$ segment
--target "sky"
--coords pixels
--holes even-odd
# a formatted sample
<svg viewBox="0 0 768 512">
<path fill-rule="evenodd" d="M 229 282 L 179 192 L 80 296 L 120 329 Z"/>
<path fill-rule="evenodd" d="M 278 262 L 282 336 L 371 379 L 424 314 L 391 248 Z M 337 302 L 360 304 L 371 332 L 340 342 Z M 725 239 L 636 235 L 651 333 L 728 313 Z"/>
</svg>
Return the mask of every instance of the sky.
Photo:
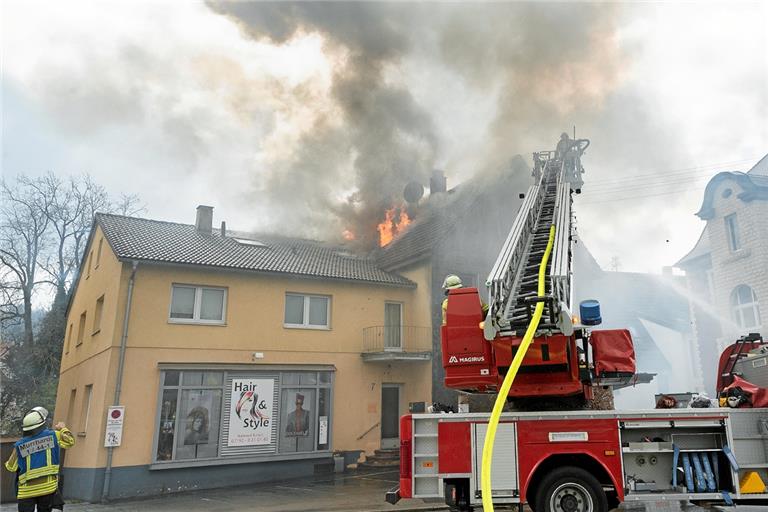
<svg viewBox="0 0 768 512">
<path fill-rule="evenodd" d="M 582 161 L 587 171 L 582 195 L 574 201 L 580 237 L 603 267 L 656 273 L 688 253 L 704 225 L 696 216 L 707 180 L 720 171 L 746 171 L 768 151 L 768 8 L 764 2 L 440 3 L 289 4 L 147 1 L 45 2 L 5 0 L 2 5 L 2 179 L 53 172 L 62 176 L 89 173 L 112 193 L 138 193 L 148 218 L 193 223 L 197 204 L 214 205 L 214 222 L 225 220 L 230 229 L 279 231 L 292 235 L 334 240 L 346 229 L 371 230 L 386 208 L 397 204 L 402 187 L 412 179 L 426 185 L 431 169 L 444 169 L 450 186 L 508 163 L 513 155 L 553 148 L 562 130 L 593 141 Z"/>
</svg>

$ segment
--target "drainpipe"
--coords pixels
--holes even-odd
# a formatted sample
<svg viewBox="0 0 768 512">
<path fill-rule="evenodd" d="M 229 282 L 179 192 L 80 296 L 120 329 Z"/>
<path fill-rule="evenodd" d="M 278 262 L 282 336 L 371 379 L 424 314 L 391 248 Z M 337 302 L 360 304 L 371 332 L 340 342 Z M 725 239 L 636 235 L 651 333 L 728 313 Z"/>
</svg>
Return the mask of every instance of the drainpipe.
<svg viewBox="0 0 768 512">
<path fill-rule="evenodd" d="M 115 392 L 113 405 L 119 405 L 121 391 L 128 332 L 130 312 L 131 312 L 132 298 L 135 276 L 138 266 L 138 261 L 133 260 L 132 267 L 128 285 L 127 298 L 125 310 L 118 365 Z M 106 503 L 109 492 L 111 477 L 113 453 L 114 447 L 108 447 L 107 460 L 105 469 L 101 501 Z"/>
</svg>

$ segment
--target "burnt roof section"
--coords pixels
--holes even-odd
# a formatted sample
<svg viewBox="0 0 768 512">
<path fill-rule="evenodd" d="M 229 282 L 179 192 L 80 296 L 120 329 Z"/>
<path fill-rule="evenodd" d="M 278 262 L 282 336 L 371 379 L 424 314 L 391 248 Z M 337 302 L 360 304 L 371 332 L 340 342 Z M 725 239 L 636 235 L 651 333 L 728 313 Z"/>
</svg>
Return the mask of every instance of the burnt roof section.
<svg viewBox="0 0 768 512">
<path fill-rule="evenodd" d="M 392 270 L 404 267 L 429 257 L 442 241 L 449 237 L 459 223 L 468 218 L 478 218 L 478 214 L 491 208 L 483 202 L 488 200 L 488 195 L 509 189 L 525 191 L 528 186 L 530 170 L 521 156 L 517 155 L 512 160 L 510 166 L 478 175 L 456 187 L 447 191 L 431 195 L 418 209 L 413 223 L 390 243 L 374 252 L 377 263 L 384 269 Z"/>
<path fill-rule="evenodd" d="M 745 202 L 756 200 L 768 200 L 768 155 L 766 155 L 751 168 L 747 173 L 737 172 L 721 172 L 714 176 L 708 183 L 704 193 L 704 198 L 700 210 L 695 214 L 704 220 L 711 219 L 714 215 L 713 203 L 715 191 L 720 183 L 727 180 L 733 180 L 742 188 L 742 192 L 738 194 L 738 198 Z"/>
<path fill-rule="evenodd" d="M 343 248 L 315 241 L 228 231 L 226 236 L 222 236 L 220 231 L 214 229 L 211 235 L 202 234 L 192 225 L 99 213 L 96 217 L 96 222 L 102 229 L 109 244 L 119 259 L 183 265 L 195 265 L 207 267 L 329 279 L 334 279 L 408 287 L 415 287 L 413 282 L 399 275 L 382 270 L 370 259 L 353 255 Z"/>
</svg>

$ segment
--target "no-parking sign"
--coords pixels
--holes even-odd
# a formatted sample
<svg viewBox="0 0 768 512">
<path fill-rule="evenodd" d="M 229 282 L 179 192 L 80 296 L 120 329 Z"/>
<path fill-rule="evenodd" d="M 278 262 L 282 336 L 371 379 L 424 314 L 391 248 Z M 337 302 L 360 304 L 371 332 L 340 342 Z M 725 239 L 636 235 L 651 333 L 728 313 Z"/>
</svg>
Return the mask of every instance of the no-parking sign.
<svg viewBox="0 0 768 512">
<path fill-rule="evenodd" d="M 124 417 L 124 406 L 112 406 L 108 408 L 106 426 L 104 447 L 116 447 L 121 445 Z"/>
</svg>

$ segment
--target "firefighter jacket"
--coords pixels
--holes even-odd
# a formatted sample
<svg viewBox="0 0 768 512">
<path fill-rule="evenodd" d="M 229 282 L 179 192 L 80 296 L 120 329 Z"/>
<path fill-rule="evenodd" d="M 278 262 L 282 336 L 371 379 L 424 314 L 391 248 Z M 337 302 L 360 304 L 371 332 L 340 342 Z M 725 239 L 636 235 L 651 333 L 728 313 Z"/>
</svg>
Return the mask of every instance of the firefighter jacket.
<svg viewBox="0 0 768 512">
<path fill-rule="evenodd" d="M 56 431 L 45 429 L 35 435 L 22 438 L 14 444 L 14 450 L 5 465 L 8 471 L 17 472 L 17 499 L 23 499 L 47 495 L 55 492 L 58 486 L 58 475 L 60 467 L 60 449 L 73 446 L 76 441 L 68 429 L 64 428 Z"/>
</svg>

